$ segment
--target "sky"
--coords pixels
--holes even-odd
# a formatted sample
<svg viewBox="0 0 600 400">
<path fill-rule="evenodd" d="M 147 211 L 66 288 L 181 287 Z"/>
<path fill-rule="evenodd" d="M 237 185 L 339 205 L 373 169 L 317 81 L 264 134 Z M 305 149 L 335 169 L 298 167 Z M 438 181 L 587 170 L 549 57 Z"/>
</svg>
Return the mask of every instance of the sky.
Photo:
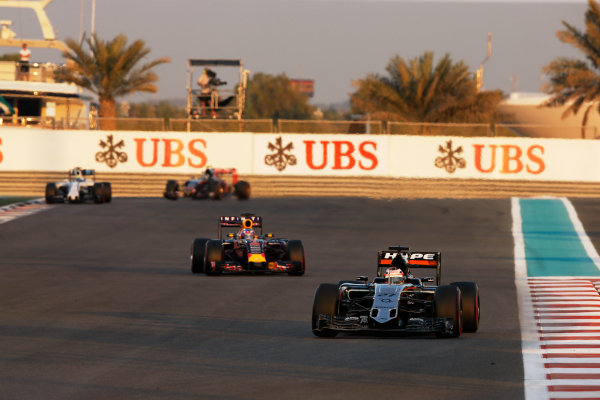
<svg viewBox="0 0 600 400">
<path fill-rule="evenodd" d="M 583 0 L 546 1 L 484 0 L 461 1 L 367 0 L 96 0 L 95 29 L 100 38 L 111 39 L 122 32 L 131 41 L 143 39 L 151 50 L 147 60 L 168 56 L 172 62 L 156 68 L 159 91 L 154 94 L 137 94 L 127 99 L 131 102 L 184 99 L 186 94 L 187 60 L 191 58 L 218 59 L 241 59 L 245 68 L 252 73 L 285 74 L 290 78 L 315 80 L 315 94 L 310 103 L 322 105 L 345 102 L 353 91 L 352 81 L 366 77 L 370 73 L 386 75 L 385 67 L 393 56 L 398 55 L 406 60 L 421 56 L 426 51 L 433 51 L 436 62 L 447 52 L 454 62 L 463 61 L 474 73 L 487 56 L 488 32 L 492 38 L 492 56 L 484 65 L 484 89 L 499 89 L 505 92 L 538 92 L 545 81 L 541 68 L 557 57 L 582 58 L 581 53 L 556 39 L 556 31 L 563 29 L 562 20 L 583 30 L 587 2 Z M 81 31 L 91 32 L 91 0 L 54 0 L 45 8 L 59 39 L 79 38 Z M 0 20 L 13 20 L 12 28 L 19 38 L 41 38 L 41 30 L 32 11 L 0 8 Z M 32 61 L 63 62 L 58 51 L 33 49 Z M 230 69 L 215 69 L 221 78 L 231 82 L 238 72 Z M 9 48 L 0 48 L 0 52 L 17 52 Z"/>
</svg>

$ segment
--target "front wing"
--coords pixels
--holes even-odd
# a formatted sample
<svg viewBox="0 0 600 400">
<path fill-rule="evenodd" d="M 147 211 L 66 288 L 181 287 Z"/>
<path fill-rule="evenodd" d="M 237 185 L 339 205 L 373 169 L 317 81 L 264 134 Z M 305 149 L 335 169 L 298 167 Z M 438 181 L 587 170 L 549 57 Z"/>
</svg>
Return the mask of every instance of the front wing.
<svg viewBox="0 0 600 400">
<path fill-rule="evenodd" d="M 324 314 L 319 314 L 316 331 L 325 329 L 330 330 L 350 332 L 362 331 L 391 332 L 420 333 L 434 333 L 438 332 L 445 333 L 452 333 L 453 321 L 446 318 L 420 317 L 413 317 L 408 319 L 405 324 L 401 325 L 397 324 L 388 324 L 380 325 L 372 323 L 370 317 L 366 315 L 357 317 L 333 316 Z"/>
<path fill-rule="evenodd" d="M 209 265 L 205 266 L 212 272 L 229 272 L 233 273 L 250 272 L 289 273 L 290 272 L 301 271 L 302 267 L 302 263 L 297 261 L 291 261 L 281 260 L 266 262 L 254 263 L 250 263 L 246 266 L 237 261 L 231 261 L 211 261 Z"/>
</svg>

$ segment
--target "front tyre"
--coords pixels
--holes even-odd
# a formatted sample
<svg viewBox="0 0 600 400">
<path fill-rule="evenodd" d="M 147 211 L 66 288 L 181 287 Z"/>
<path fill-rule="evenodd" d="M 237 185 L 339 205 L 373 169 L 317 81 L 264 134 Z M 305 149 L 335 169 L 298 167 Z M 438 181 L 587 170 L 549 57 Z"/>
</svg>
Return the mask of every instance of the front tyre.
<svg viewBox="0 0 600 400">
<path fill-rule="evenodd" d="M 112 200 L 112 190 L 111 183 L 109 182 L 104 182 L 104 198 L 105 202 L 110 203 Z"/>
<path fill-rule="evenodd" d="M 205 272 L 205 268 L 206 244 L 210 239 L 199 238 L 194 240 L 191 247 L 191 272 L 196 274 Z"/>
<path fill-rule="evenodd" d="M 475 332 L 478 330 L 480 317 L 480 308 L 479 293 L 477 284 L 473 282 L 454 282 L 450 284 L 457 287 L 460 289 L 462 300 L 462 312 L 463 332 Z"/>
<path fill-rule="evenodd" d="M 339 291 L 338 285 L 324 283 L 319 285 L 315 293 L 314 302 L 312 312 L 312 331 L 315 336 L 322 337 L 333 337 L 337 336 L 338 332 L 334 330 L 324 328 L 320 330 L 319 323 L 319 315 L 323 314 L 332 318 L 337 315 L 337 306 Z"/>
<path fill-rule="evenodd" d="M 46 203 L 50 204 L 53 203 L 57 194 L 57 190 L 56 185 L 55 183 L 47 183 L 45 190 L 45 199 Z"/>
<path fill-rule="evenodd" d="M 305 254 L 302 242 L 299 240 L 290 240 L 288 243 L 288 257 L 290 261 L 300 263 L 300 268 L 295 270 L 288 273 L 289 275 L 300 276 L 304 274 L 306 265 L 305 260 Z"/>
<path fill-rule="evenodd" d="M 105 192 L 103 183 L 94 183 L 93 188 L 93 199 L 96 204 L 99 204 L 104 202 L 105 197 L 104 192 Z M 83 199 L 83 195 L 82 197 L 80 193 L 80 199 Z"/>
<path fill-rule="evenodd" d="M 179 187 L 178 182 L 175 180 L 168 180 L 166 184 L 165 192 L 164 193 L 164 197 L 171 200 L 176 200 L 178 199 L 178 195 Z"/>
<path fill-rule="evenodd" d="M 447 337 L 456 338 L 460 336 L 462 332 L 461 298 L 461 293 L 458 287 L 450 285 L 444 285 L 436 288 L 434 296 L 435 312 L 435 318 L 443 318 L 452 322 L 452 326 L 450 330 L 446 330 L 442 332 L 436 332 L 436 336 L 441 337 Z"/>
<path fill-rule="evenodd" d="M 213 271 L 211 268 L 211 262 L 219 263 L 223 261 L 224 257 L 223 252 L 223 246 L 221 240 L 210 240 L 206 242 L 206 249 L 205 258 L 204 271 L 206 275 L 219 275 L 222 271 Z"/>
<path fill-rule="evenodd" d="M 211 185 L 211 190 L 210 190 L 212 197 L 213 200 L 222 200 L 225 194 L 225 188 L 223 183 L 221 182 L 216 182 Z"/>
</svg>

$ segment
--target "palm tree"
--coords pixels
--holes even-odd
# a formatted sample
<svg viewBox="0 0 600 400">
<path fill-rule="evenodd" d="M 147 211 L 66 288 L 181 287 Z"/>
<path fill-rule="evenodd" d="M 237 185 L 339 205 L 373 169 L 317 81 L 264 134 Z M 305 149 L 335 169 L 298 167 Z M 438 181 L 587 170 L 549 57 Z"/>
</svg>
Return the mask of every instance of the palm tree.
<svg viewBox="0 0 600 400">
<path fill-rule="evenodd" d="M 370 113 L 373 119 L 419 122 L 482 122 L 491 120 L 496 107 L 502 98 L 502 93 L 498 91 L 478 92 L 475 80 L 468 68 L 463 62 L 453 63 L 448 53 L 434 66 L 433 53 L 427 51 L 421 56 L 407 61 L 397 55 L 390 60 L 386 69 L 390 77 L 373 74 L 353 83 L 358 90 L 350 96 L 354 112 Z"/>
<path fill-rule="evenodd" d="M 138 65 L 150 51 L 143 40 L 137 40 L 128 46 L 126 35 L 120 34 L 110 41 L 101 40 L 95 35 L 85 40 L 90 50 L 84 50 L 83 45 L 72 39 L 67 39 L 66 44 L 69 50 L 62 53 L 67 60 L 66 66 L 55 74 L 55 79 L 72 83 L 89 90 L 98 96 L 100 117 L 107 118 L 101 128 L 112 130 L 116 129 L 116 98 L 140 91 L 155 93 L 158 89 L 154 83 L 159 79 L 156 74 L 151 71 L 157 65 L 170 62 L 169 57 L 163 57 L 139 66 Z"/>
<path fill-rule="evenodd" d="M 594 0 L 588 0 L 589 8 L 586 12 L 585 17 L 586 25 L 585 32 L 581 32 L 563 20 L 562 22 L 566 29 L 557 32 L 557 37 L 563 42 L 571 45 L 582 51 L 587 61 L 578 60 L 561 57 L 554 60 L 543 68 L 543 72 L 550 78 L 550 82 L 542 87 L 545 92 L 553 96 L 541 106 L 554 107 L 568 104 L 567 108 L 562 115 L 563 120 L 570 114 L 577 115 L 581 107 L 585 108 L 582 121 L 581 136 L 585 139 L 585 130 L 590 112 L 595 104 L 598 104 L 597 108 L 600 113 L 600 59 L 600 5 Z"/>
</svg>

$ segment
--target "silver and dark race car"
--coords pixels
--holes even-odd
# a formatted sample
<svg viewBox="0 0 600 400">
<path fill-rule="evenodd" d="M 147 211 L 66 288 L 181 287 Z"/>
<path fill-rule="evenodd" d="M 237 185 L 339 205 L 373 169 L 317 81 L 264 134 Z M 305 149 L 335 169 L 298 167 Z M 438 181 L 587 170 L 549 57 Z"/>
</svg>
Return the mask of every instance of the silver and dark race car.
<svg viewBox="0 0 600 400">
<path fill-rule="evenodd" d="M 98 203 L 111 202 L 112 198 L 112 190 L 110 182 L 96 182 L 95 177 L 95 170 L 76 167 L 72 169 L 68 172 L 68 177 L 65 181 L 47 183 L 45 190 L 45 199 L 47 203 L 67 202 L 76 203 L 91 201 Z"/>
<path fill-rule="evenodd" d="M 224 272 L 231 273 L 286 273 L 290 275 L 303 275 L 306 267 L 304 248 L 301 240 L 289 240 L 285 238 L 276 238 L 272 233 L 262 234 L 263 223 L 262 218 L 253 214 L 246 213 L 239 216 L 221 216 L 218 221 L 218 239 L 198 238 L 193 241 L 191 248 L 191 272 L 196 273 L 204 273 L 208 275 L 218 275 Z"/>
<path fill-rule="evenodd" d="M 220 200 L 229 195 L 233 194 L 241 200 L 249 199 L 251 190 L 248 182 L 243 180 L 239 180 L 236 168 L 221 169 L 207 168 L 203 174 L 197 178 L 192 178 L 181 184 L 174 180 L 168 180 L 163 194 L 165 198 L 172 200 L 176 200 L 182 197 L 189 197 L 193 199 L 209 199 Z"/>
<path fill-rule="evenodd" d="M 365 275 L 352 280 L 341 281 L 336 284 L 325 283 L 318 286 L 315 294 L 312 315 L 312 330 L 315 335 L 321 337 L 334 337 L 340 332 L 370 331 L 416 333 L 432 333 L 439 337 L 458 337 L 464 332 L 476 332 L 479 326 L 480 306 L 478 285 L 473 282 L 454 282 L 447 285 L 440 285 L 441 275 L 441 252 L 411 252 L 408 247 L 394 246 L 378 252 L 377 276 L 370 283 Z M 416 277 L 411 269 L 428 268 L 436 270 L 436 277 Z"/>
</svg>

